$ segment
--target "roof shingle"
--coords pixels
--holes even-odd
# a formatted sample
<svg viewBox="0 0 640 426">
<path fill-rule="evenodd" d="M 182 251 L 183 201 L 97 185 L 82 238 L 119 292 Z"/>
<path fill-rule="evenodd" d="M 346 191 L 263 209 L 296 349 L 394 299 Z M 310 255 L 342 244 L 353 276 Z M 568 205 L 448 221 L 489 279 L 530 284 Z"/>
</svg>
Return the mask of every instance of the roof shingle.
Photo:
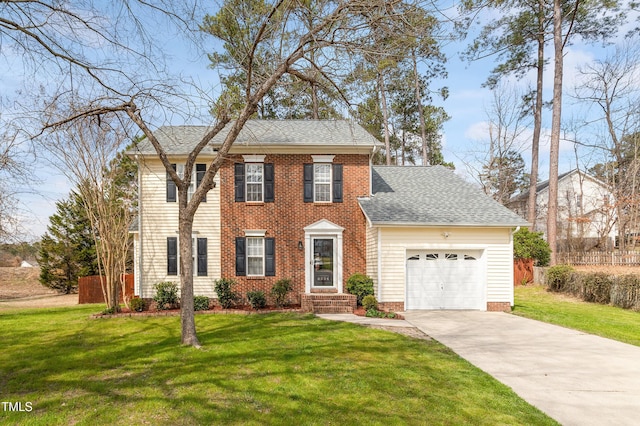
<svg viewBox="0 0 640 426">
<path fill-rule="evenodd" d="M 504 226 L 508 227 L 529 226 L 526 221 L 491 198 L 474 186 L 443 166 L 418 167 L 386 166 L 375 166 L 372 171 L 373 197 L 358 199 L 361 207 L 373 225 L 438 225 L 461 226 Z"/>
<path fill-rule="evenodd" d="M 308 146 L 337 146 L 370 147 L 380 145 L 379 141 L 358 124 L 345 120 L 248 120 L 235 141 L 233 146 L 275 146 L 279 145 Z M 196 145 L 211 127 L 181 125 L 183 126 L 162 126 L 155 131 L 156 137 L 168 155 L 187 155 Z M 140 153 L 144 154 L 155 155 L 155 150 L 147 139 L 143 139 L 131 154 Z M 209 145 L 218 146 L 222 144 L 231 126 L 229 124 L 214 138 Z"/>
</svg>

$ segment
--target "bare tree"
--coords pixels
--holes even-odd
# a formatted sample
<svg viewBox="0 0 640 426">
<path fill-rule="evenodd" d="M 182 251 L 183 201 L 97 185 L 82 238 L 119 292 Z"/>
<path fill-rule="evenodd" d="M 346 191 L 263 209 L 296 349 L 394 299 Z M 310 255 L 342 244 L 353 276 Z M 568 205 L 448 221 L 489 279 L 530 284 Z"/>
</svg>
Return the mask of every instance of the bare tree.
<svg viewBox="0 0 640 426">
<path fill-rule="evenodd" d="M 596 150 L 601 154 L 602 162 L 592 168 L 593 173 L 611 186 L 614 196 L 618 222 L 618 238 L 621 250 L 627 243 L 627 234 L 637 233 L 640 219 L 640 86 L 637 81 L 640 74 L 640 51 L 637 36 L 617 46 L 614 51 L 603 60 L 598 60 L 580 69 L 583 80 L 576 88 L 575 98 L 579 101 L 587 105 L 595 120 L 581 124 L 589 136 L 578 142 Z M 630 243 L 635 244 L 635 239 L 630 239 Z"/>
<path fill-rule="evenodd" d="M 524 190 L 527 186 L 524 164 L 521 154 L 528 145 L 528 129 L 531 117 L 523 112 L 522 96 L 514 87 L 503 84 L 497 84 L 492 90 L 492 100 L 486 111 L 489 139 L 482 148 L 472 153 L 473 161 L 467 163 L 467 167 L 474 169 L 472 174 L 476 175 L 485 193 L 492 196 L 496 200 L 505 206 L 513 195 Z"/>
<path fill-rule="evenodd" d="M 120 181 L 122 173 L 115 161 L 119 152 L 123 151 L 129 139 L 115 113 L 100 116 L 86 117 L 71 121 L 62 126 L 44 142 L 44 147 L 50 151 L 54 157 L 50 164 L 59 169 L 77 188 L 93 233 L 98 261 L 98 273 L 105 278 L 101 282 L 104 299 L 108 309 L 114 312 L 118 310 L 120 294 L 124 295 L 125 284 L 124 276 L 132 240 L 129 235 L 129 228 L 135 213 L 134 207 L 136 191 L 122 185 Z M 123 297 L 126 305 L 129 301 Z"/>
</svg>

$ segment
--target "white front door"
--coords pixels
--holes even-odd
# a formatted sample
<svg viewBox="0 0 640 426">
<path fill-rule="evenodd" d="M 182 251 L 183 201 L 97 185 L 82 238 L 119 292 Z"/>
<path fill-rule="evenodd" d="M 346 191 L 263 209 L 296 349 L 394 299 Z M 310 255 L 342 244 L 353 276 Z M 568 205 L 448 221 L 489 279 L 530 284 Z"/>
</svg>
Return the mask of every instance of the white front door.
<svg viewBox="0 0 640 426">
<path fill-rule="evenodd" d="M 334 292 L 342 293 L 343 289 L 342 279 L 343 253 L 343 228 L 325 219 L 323 219 L 304 228 L 305 234 L 305 241 L 304 246 L 306 263 L 305 270 L 305 291 L 308 293 L 314 290 L 318 291 L 327 290 Z"/>
</svg>

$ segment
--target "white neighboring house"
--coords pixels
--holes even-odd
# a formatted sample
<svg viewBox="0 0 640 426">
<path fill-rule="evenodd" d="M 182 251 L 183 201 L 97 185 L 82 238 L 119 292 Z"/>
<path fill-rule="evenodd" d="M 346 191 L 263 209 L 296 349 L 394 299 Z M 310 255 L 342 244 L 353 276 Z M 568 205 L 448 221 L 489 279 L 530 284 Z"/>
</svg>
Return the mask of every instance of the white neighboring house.
<svg viewBox="0 0 640 426">
<path fill-rule="evenodd" d="M 614 195 L 607 184 L 580 170 L 575 169 L 558 176 L 558 209 L 557 238 L 559 251 L 578 251 L 596 249 L 603 250 L 613 248 L 617 232 Z M 537 186 L 536 215 L 535 230 L 543 232 L 546 239 L 547 217 L 549 194 L 549 181 L 544 181 Z M 511 199 L 507 206 L 523 217 L 527 217 L 527 210 L 528 193 L 525 192 Z"/>
</svg>

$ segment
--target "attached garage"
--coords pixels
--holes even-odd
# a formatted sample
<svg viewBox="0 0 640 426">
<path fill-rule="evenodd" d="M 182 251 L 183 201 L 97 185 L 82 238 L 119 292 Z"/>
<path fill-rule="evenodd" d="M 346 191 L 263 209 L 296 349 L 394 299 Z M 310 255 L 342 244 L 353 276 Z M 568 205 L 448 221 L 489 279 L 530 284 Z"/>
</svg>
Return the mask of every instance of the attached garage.
<svg viewBox="0 0 640 426">
<path fill-rule="evenodd" d="M 459 251 L 447 250 L 443 251 L 422 250 L 420 251 L 407 251 L 406 276 L 406 309 L 485 309 L 485 284 L 481 274 L 481 253 L 472 251 Z"/>
<path fill-rule="evenodd" d="M 380 305 L 395 310 L 432 310 L 439 309 L 462 310 L 490 310 L 509 311 L 513 305 L 513 233 L 519 226 L 528 226 L 527 222 L 483 193 L 477 188 L 442 166 L 422 167 L 374 166 L 372 173 L 373 196 L 358 200 L 367 220 L 367 273 L 375 281 L 375 293 Z"/>
</svg>

